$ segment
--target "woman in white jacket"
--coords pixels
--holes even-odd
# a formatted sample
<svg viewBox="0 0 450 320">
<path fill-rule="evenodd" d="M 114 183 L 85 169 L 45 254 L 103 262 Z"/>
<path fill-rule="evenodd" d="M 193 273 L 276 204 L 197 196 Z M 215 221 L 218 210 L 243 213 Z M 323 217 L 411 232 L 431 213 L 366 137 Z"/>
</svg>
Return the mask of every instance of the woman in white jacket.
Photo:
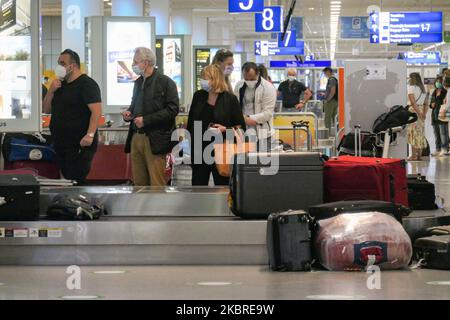
<svg viewBox="0 0 450 320">
<path fill-rule="evenodd" d="M 252 130 L 256 131 L 258 142 L 258 151 L 270 151 L 273 137 L 275 133 L 273 122 L 275 109 L 277 98 L 277 93 L 275 88 L 271 83 L 264 79 L 259 75 L 258 66 L 252 62 L 248 62 L 243 65 L 242 70 L 244 78 L 236 86 L 234 92 L 240 102 L 247 126 L 247 131 Z"/>
</svg>

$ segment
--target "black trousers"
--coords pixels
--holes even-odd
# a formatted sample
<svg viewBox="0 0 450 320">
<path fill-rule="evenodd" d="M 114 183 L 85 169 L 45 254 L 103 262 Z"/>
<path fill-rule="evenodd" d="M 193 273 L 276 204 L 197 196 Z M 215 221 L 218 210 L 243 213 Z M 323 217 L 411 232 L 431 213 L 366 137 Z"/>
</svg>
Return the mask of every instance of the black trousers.
<svg viewBox="0 0 450 320">
<path fill-rule="evenodd" d="M 60 167 L 62 173 L 65 179 L 72 180 L 76 181 L 78 185 L 82 186 L 87 184 L 87 177 L 90 172 L 93 159 L 97 150 L 98 141 L 94 140 L 93 146 L 85 148 L 78 147 L 55 147 L 55 151 L 57 156 L 57 160 Z"/>
<path fill-rule="evenodd" d="M 198 164 L 192 165 L 192 186 L 208 186 L 210 178 L 211 173 L 213 174 L 214 184 L 217 186 L 229 186 L 229 178 L 221 176 L 218 171 L 216 165 Z"/>
</svg>

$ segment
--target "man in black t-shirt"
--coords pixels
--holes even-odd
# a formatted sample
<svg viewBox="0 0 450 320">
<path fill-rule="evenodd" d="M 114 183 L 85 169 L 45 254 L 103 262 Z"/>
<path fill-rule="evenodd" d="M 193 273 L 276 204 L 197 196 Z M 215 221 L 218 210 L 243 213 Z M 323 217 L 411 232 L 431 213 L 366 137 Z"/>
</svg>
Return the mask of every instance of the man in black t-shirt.
<svg viewBox="0 0 450 320">
<path fill-rule="evenodd" d="M 297 69 L 288 69 L 287 73 L 288 79 L 280 84 L 278 90 L 278 96 L 282 96 L 283 102 L 283 111 L 294 111 L 296 110 L 301 111 L 306 105 L 309 100 L 312 96 L 312 92 L 301 82 L 297 81 Z M 303 93 L 304 93 L 304 97 L 302 101 L 300 100 Z"/>
<path fill-rule="evenodd" d="M 90 171 L 93 158 L 97 149 L 98 139 L 97 131 L 99 120 L 102 114 L 101 93 L 98 84 L 92 79 L 86 75 L 81 73 L 80 66 L 80 59 L 77 53 L 67 48 L 59 57 L 55 71 L 57 78 L 52 83 L 44 100 L 44 113 L 52 115 L 50 127 L 58 160 L 63 176 L 67 179 L 76 181 L 80 185 L 84 185 Z"/>
</svg>

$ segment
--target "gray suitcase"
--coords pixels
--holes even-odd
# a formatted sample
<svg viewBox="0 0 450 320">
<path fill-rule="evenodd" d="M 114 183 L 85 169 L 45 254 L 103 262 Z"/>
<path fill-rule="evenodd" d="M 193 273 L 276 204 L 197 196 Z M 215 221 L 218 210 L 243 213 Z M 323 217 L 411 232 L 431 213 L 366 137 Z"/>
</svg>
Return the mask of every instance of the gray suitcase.
<svg viewBox="0 0 450 320">
<path fill-rule="evenodd" d="M 269 170 L 270 165 L 262 164 L 258 155 L 267 156 L 267 154 L 250 153 L 242 156 L 236 156 L 230 183 L 231 195 L 232 200 L 230 206 L 233 213 L 237 216 L 247 219 L 267 219 L 270 214 L 276 212 L 284 212 L 290 210 L 306 210 L 310 207 L 323 203 L 323 163 L 319 153 L 278 153 L 279 159 L 278 173 L 274 175 Z M 274 157 L 275 153 L 270 155 Z"/>
<path fill-rule="evenodd" d="M 311 247 L 310 218 L 304 211 L 290 211 L 284 213 L 274 214 L 270 215 L 267 227 L 267 242 L 270 268 L 274 271 L 310 271 L 312 260 Z"/>
</svg>

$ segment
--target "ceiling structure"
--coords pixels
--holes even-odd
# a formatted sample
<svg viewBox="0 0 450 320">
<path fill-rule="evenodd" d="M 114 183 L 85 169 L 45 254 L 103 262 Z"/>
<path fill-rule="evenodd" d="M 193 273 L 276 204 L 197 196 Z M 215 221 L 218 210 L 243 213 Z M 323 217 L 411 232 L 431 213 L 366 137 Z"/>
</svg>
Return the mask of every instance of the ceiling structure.
<svg viewBox="0 0 450 320">
<path fill-rule="evenodd" d="M 394 45 L 376 45 L 370 44 L 368 39 L 348 40 L 340 39 L 339 32 L 332 23 L 330 16 L 331 11 L 330 4 L 333 0 L 298 0 L 294 15 L 304 17 L 304 37 L 307 48 L 319 58 L 329 58 L 333 50 L 333 34 L 337 34 L 335 49 L 335 55 L 336 59 L 355 58 L 388 58 L 396 56 L 401 51 L 407 51 L 407 48 Z M 254 33 L 254 18 L 253 14 L 232 15 L 228 13 L 228 0 L 166 0 L 171 2 L 171 10 L 193 10 L 195 16 L 208 17 L 208 23 L 217 27 L 227 28 L 230 39 L 224 39 L 230 41 L 242 41 L 247 42 L 247 48 L 253 48 L 253 41 L 259 39 L 269 39 L 269 34 Z M 367 10 L 369 6 L 377 5 L 383 11 L 444 11 L 445 20 L 445 29 L 450 31 L 450 0 L 347 0 L 341 0 L 340 16 L 367 16 Z M 61 10 L 61 0 L 43 0 L 43 15 L 59 15 Z M 288 9 L 292 0 L 266 0 L 266 5 L 281 5 Z M 211 43 L 216 43 L 224 40 L 222 34 L 213 34 L 209 31 L 207 40 Z M 105 0 L 105 15 L 110 14 L 110 2 Z M 146 8 L 151 7 L 152 0 L 146 0 Z"/>
</svg>

